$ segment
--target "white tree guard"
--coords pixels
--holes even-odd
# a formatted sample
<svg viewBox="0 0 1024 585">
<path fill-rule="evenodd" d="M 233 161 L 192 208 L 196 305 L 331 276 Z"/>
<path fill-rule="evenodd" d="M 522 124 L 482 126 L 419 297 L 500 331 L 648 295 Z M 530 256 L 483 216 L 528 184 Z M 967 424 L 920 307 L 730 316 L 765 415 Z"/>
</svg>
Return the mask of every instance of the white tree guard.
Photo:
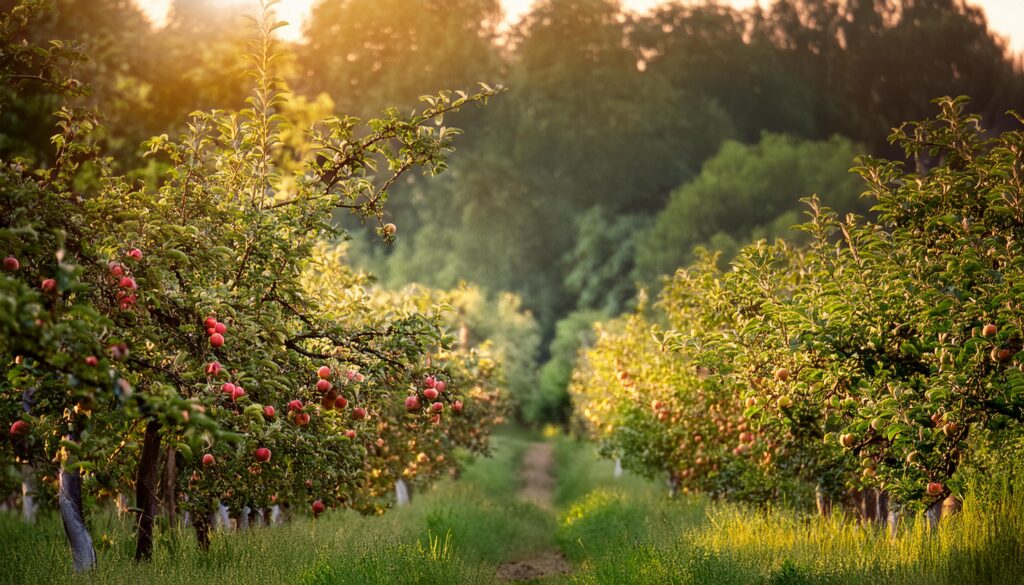
<svg viewBox="0 0 1024 585">
<path fill-rule="evenodd" d="M 618 478 L 622 477 L 623 473 L 623 469 L 622 464 L 620 458 L 616 458 L 614 462 L 614 466 L 613 477 Z"/>
<path fill-rule="evenodd" d="M 396 498 L 397 506 L 404 506 L 410 504 L 410 493 L 407 485 L 402 478 L 399 478 L 395 484 Z"/>
</svg>

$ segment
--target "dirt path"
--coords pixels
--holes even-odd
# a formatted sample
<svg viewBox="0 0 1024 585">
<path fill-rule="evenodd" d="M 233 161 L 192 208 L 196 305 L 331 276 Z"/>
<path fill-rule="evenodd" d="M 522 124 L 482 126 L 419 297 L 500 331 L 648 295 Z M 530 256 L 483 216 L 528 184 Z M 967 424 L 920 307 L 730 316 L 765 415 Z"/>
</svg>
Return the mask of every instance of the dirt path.
<svg viewBox="0 0 1024 585">
<path fill-rule="evenodd" d="M 554 448 L 552 442 L 533 443 L 524 454 L 520 475 L 523 485 L 519 495 L 521 499 L 533 503 L 546 510 L 551 510 L 555 480 L 553 475 L 554 461 Z M 565 574 L 571 572 L 571 566 L 559 550 L 543 550 L 530 557 L 512 562 L 507 562 L 499 566 L 497 574 L 499 580 L 507 582 L 526 582 L 551 576 Z"/>
</svg>

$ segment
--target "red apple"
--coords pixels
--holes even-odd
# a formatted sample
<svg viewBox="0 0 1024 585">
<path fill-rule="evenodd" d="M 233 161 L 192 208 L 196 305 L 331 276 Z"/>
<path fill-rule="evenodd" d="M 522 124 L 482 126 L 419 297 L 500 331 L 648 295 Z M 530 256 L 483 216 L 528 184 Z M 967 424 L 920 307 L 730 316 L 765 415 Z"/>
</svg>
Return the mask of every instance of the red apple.
<svg viewBox="0 0 1024 585">
<path fill-rule="evenodd" d="M 215 333 L 224 334 L 227 332 L 227 328 L 225 324 L 221 322 L 217 322 L 214 326 L 214 331 Z"/>
<path fill-rule="evenodd" d="M 236 388 L 234 384 L 227 382 L 222 385 L 222 392 L 226 394 L 233 394 Z"/>
<path fill-rule="evenodd" d="M 418 396 L 412 395 L 414 396 L 408 396 L 405 400 L 405 408 L 409 411 L 415 411 L 421 409 L 421 404 L 420 400 Z"/>
<path fill-rule="evenodd" d="M 335 408 L 340 410 L 346 408 L 348 404 L 348 402 L 346 398 L 342 396 L 338 396 L 335 400 Z"/>
<path fill-rule="evenodd" d="M 325 379 L 321 379 L 317 381 L 316 386 L 317 390 L 321 392 L 321 393 L 325 393 L 329 391 L 332 387 L 331 382 Z"/>
<path fill-rule="evenodd" d="M 430 376 L 426 377 L 423 383 L 425 388 L 434 388 L 436 384 L 436 378 L 433 376 Z"/>
<path fill-rule="evenodd" d="M 97 365 L 98 365 L 98 359 L 95 355 L 90 355 L 85 358 L 84 363 L 88 366 L 93 367 Z"/>
<path fill-rule="evenodd" d="M 312 512 L 314 516 L 317 516 L 325 511 L 325 506 L 321 500 L 316 500 L 312 505 Z"/>
<path fill-rule="evenodd" d="M 317 372 L 318 378 L 325 379 L 329 377 L 331 373 L 331 368 L 325 365 L 318 368 Z"/>
<path fill-rule="evenodd" d="M 217 347 L 221 347 L 224 343 L 224 337 L 219 333 L 213 333 L 209 338 L 210 345 L 216 348 Z"/>
<path fill-rule="evenodd" d="M 353 378 L 355 382 L 360 383 L 362 383 L 365 379 L 363 374 L 361 373 L 356 373 Z"/>
<path fill-rule="evenodd" d="M 452 406 L 452 410 L 457 413 L 461 412 L 463 408 L 463 404 L 461 400 L 455 400 Z"/>
<path fill-rule="evenodd" d="M 111 275 L 117 278 L 124 276 L 124 270 L 122 266 L 118 263 L 114 261 L 110 261 L 108 264 L 108 269 Z"/>
<path fill-rule="evenodd" d="M 955 434 L 959 430 L 959 425 L 954 420 L 945 424 L 942 428 L 943 433 L 947 436 L 951 436 Z"/>
<path fill-rule="evenodd" d="M 134 290 L 137 288 L 137 284 L 133 278 L 127 276 L 123 276 L 119 281 L 119 287 L 125 289 Z"/>
<path fill-rule="evenodd" d="M 994 323 L 990 323 L 985 325 L 982 329 L 982 335 L 985 337 L 991 337 L 996 335 L 998 331 L 997 327 Z"/>
<path fill-rule="evenodd" d="M 205 467 L 211 467 L 216 463 L 215 458 L 212 454 L 207 453 L 203 455 L 202 460 L 202 465 Z"/>
<path fill-rule="evenodd" d="M 209 330 L 216 327 L 217 321 L 215 317 L 211 316 L 204 319 L 204 327 Z"/>
<path fill-rule="evenodd" d="M 13 437 L 19 437 L 24 435 L 28 433 L 29 429 L 29 425 L 25 421 L 19 420 L 14 422 L 10 428 L 9 434 Z"/>
<path fill-rule="evenodd" d="M 944 484 L 937 482 L 930 482 L 927 486 L 927 494 L 930 496 L 937 496 L 941 495 L 944 491 Z"/>
<path fill-rule="evenodd" d="M 108 350 L 115 361 L 121 361 L 126 360 L 129 354 L 129 350 L 126 344 L 122 343 L 109 346 Z"/>
<path fill-rule="evenodd" d="M 345 436 L 350 439 L 355 439 L 356 437 L 356 431 L 352 430 L 348 430 L 345 432 Z"/>
<path fill-rule="evenodd" d="M 17 271 L 20 267 L 20 263 L 18 259 L 12 256 L 9 256 L 3 259 L 3 269 L 7 271 Z"/>
<path fill-rule="evenodd" d="M 297 399 L 288 402 L 288 409 L 293 412 L 302 411 L 303 405 L 301 401 Z"/>
<path fill-rule="evenodd" d="M 140 261 L 143 257 L 143 254 L 141 250 L 137 248 L 133 248 L 128 251 L 127 255 L 136 261 Z"/>
<path fill-rule="evenodd" d="M 431 418 L 431 423 L 437 425 L 435 424 L 439 424 L 441 419 L 441 415 L 439 414 L 434 414 Z"/>
<path fill-rule="evenodd" d="M 207 365 L 205 371 L 208 377 L 217 377 L 222 369 L 222 365 L 218 361 L 214 361 Z"/>
<path fill-rule="evenodd" d="M 347 370 L 346 375 L 349 380 L 353 380 L 356 376 L 356 372 L 353 370 Z"/>
<path fill-rule="evenodd" d="M 434 387 L 439 393 L 444 392 L 446 386 L 445 382 L 438 380 L 435 385 Z"/>
<path fill-rule="evenodd" d="M 1012 357 L 1012 353 L 1009 349 L 1003 348 L 994 348 L 991 353 L 992 359 L 999 362 L 1003 362 L 1008 361 Z"/>
<path fill-rule="evenodd" d="M 232 401 L 236 401 L 240 398 L 246 394 L 243 388 L 237 385 L 232 393 Z"/>
<path fill-rule="evenodd" d="M 256 449 L 254 453 L 256 459 L 262 462 L 266 462 L 270 461 L 271 457 L 271 452 L 268 448 L 262 447 Z"/>
<path fill-rule="evenodd" d="M 786 368 L 778 368 L 774 374 L 775 379 L 782 382 L 786 382 L 790 376 L 790 371 Z"/>
<path fill-rule="evenodd" d="M 352 418 L 356 420 L 361 420 L 366 418 L 366 410 L 361 407 L 355 407 L 352 413 Z"/>
<path fill-rule="evenodd" d="M 263 411 L 265 416 L 269 418 L 273 418 L 275 415 L 276 411 L 274 407 L 270 405 L 268 405 L 264 407 Z"/>
<path fill-rule="evenodd" d="M 435 400 L 438 396 L 439 393 L 435 386 L 434 388 L 428 388 L 423 391 L 424 397 L 428 400 Z"/>
<path fill-rule="evenodd" d="M 435 402 L 431 405 L 430 409 L 432 412 L 439 413 L 442 411 L 444 407 L 443 403 L 439 402 Z"/>
<path fill-rule="evenodd" d="M 305 426 L 309 424 L 310 420 L 310 415 L 306 413 L 300 413 L 295 416 L 295 421 L 297 425 L 301 426 Z"/>
<path fill-rule="evenodd" d="M 56 280 L 52 278 L 48 278 L 43 280 L 41 284 L 41 290 L 46 293 L 52 293 L 56 292 L 57 288 L 57 284 Z"/>
</svg>

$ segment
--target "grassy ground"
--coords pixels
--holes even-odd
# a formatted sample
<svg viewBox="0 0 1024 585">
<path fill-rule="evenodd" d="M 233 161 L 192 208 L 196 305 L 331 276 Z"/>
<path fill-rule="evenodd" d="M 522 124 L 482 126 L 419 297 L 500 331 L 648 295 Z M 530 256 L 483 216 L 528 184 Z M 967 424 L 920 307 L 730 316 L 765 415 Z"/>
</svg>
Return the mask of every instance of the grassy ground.
<svg viewBox="0 0 1024 585">
<path fill-rule="evenodd" d="M 492 584 L 499 563 L 528 557 L 534 553 L 559 547 L 576 566 L 573 574 L 540 580 L 543 585 L 656 584 L 774 585 L 907 583 L 919 584 L 1024 583 L 1024 496 L 1007 485 L 995 486 L 985 496 L 968 498 L 963 511 L 936 535 L 928 535 L 921 524 L 910 523 L 896 540 L 837 518 L 826 522 L 781 512 L 759 513 L 733 506 L 711 505 L 699 498 L 668 499 L 663 485 L 629 476 L 613 479 L 611 462 L 598 460 L 591 446 L 563 438 L 555 439 L 558 479 L 552 512 L 517 501 L 517 467 L 526 446 L 538 437 L 510 432 L 496 438 L 493 458 L 475 461 L 458 482 L 446 482 L 414 499 L 413 504 L 376 518 L 335 511 L 317 521 L 299 520 L 285 526 L 215 536 L 210 553 L 200 554 L 189 531 L 161 537 L 152 564 L 134 565 L 130 525 L 106 516 L 91 519 L 101 566 L 85 580 L 74 579 L 58 517 L 44 517 L 38 527 L 26 527 L 13 517 L 0 514 L 0 583 L 142 583 L 152 585 L 189 583 L 334 585 L 339 584 Z"/>
<path fill-rule="evenodd" d="M 1024 583 L 1024 491 L 1013 491 L 1007 483 L 979 487 L 965 502 L 963 512 L 944 523 L 938 534 L 927 534 L 923 520 L 906 522 L 896 540 L 876 529 L 862 527 L 836 516 L 827 521 L 780 511 L 761 513 L 735 506 L 709 504 L 697 497 L 668 501 L 665 487 L 628 478 L 612 479 L 612 465 L 585 455 L 590 448 L 564 441 L 558 445 L 563 472 L 558 492 L 565 507 L 559 522 L 558 539 L 565 552 L 580 565 L 570 577 L 552 581 L 552 585 L 643 584 L 771 585 L 850 584 L 1001 584 Z"/>
</svg>

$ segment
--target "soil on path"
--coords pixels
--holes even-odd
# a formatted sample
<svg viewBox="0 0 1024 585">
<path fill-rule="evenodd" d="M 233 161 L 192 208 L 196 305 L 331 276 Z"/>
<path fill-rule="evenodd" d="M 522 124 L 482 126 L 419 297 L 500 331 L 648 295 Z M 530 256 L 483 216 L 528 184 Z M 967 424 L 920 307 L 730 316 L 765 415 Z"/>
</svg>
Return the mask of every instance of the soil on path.
<svg viewBox="0 0 1024 585">
<path fill-rule="evenodd" d="M 520 473 L 523 486 L 519 495 L 521 499 L 533 503 L 546 510 L 551 510 L 555 480 L 552 472 L 554 465 L 554 448 L 551 442 L 533 443 L 525 452 Z M 571 566 L 562 553 L 556 550 L 542 550 L 527 558 L 502 564 L 498 569 L 497 575 L 499 580 L 507 582 L 525 582 L 571 572 Z"/>
</svg>

